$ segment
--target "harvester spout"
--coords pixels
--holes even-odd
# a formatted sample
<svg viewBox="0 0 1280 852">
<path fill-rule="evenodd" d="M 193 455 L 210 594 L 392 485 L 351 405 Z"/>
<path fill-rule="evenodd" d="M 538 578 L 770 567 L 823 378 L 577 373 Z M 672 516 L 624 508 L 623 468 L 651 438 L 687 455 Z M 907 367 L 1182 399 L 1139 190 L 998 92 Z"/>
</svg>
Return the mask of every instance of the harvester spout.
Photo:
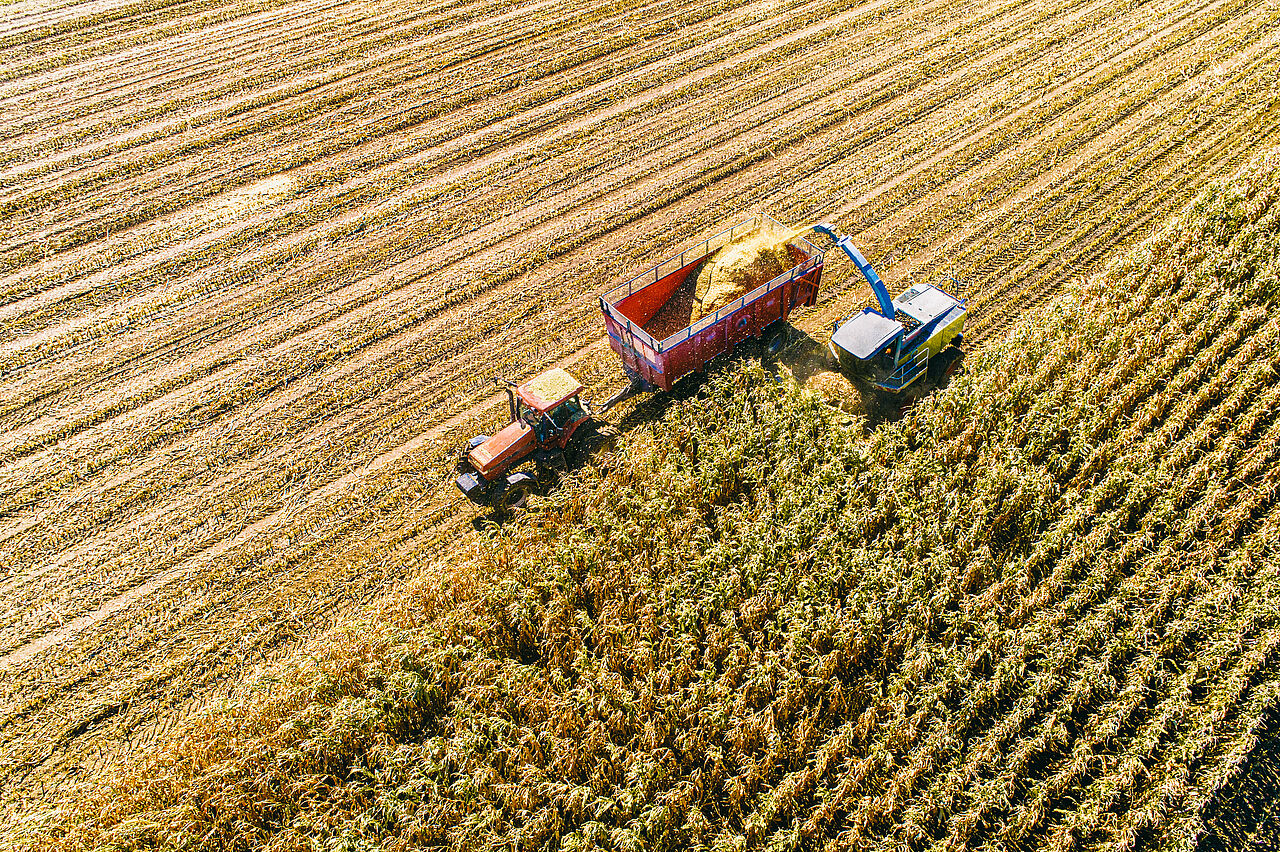
<svg viewBox="0 0 1280 852">
<path fill-rule="evenodd" d="M 866 279 L 876 297 L 882 315 L 891 320 L 896 318 L 896 312 L 886 286 L 870 264 L 852 242 L 852 238 L 848 236 L 840 236 L 833 226 L 827 223 L 819 223 L 812 226 L 812 230 L 830 237 L 835 243 L 853 262 Z"/>
<path fill-rule="evenodd" d="M 834 242 L 838 243 L 841 238 L 834 226 L 828 223 L 819 222 L 811 226 L 813 231 L 829 237 Z"/>
</svg>

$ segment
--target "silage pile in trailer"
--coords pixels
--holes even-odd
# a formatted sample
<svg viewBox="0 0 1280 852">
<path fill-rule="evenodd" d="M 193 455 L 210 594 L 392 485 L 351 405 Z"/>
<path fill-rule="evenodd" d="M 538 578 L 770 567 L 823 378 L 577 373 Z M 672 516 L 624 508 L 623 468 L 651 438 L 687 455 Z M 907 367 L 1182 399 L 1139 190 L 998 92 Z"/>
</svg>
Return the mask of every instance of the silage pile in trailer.
<svg viewBox="0 0 1280 852">
<path fill-rule="evenodd" d="M 788 243 L 801 231 L 789 231 L 765 220 L 759 228 L 717 250 L 696 270 L 692 309 L 689 320 L 691 324 L 729 304 L 745 294 L 784 273 L 798 262 L 799 251 Z"/>
<path fill-rule="evenodd" d="M 788 230 L 765 220 L 760 226 L 715 251 L 694 269 L 644 328 L 655 340 L 662 340 L 693 324 L 760 286 L 767 283 L 804 260 L 804 254 L 789 242 L 809 228 Z"/>
</svg>

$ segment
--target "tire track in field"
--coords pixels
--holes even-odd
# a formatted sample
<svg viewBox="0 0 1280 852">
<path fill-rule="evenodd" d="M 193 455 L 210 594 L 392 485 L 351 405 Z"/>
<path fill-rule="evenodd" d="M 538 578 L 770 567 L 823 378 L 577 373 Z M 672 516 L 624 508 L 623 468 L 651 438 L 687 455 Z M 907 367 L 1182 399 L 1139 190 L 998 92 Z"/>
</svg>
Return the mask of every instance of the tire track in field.
<svg viewBox="0 0 1280 852">
<path fill-rule="evenodd" d="M 378 81 L 390 69 L 422 66 L 420 54 L 432 44 L 449 45 L 449 50 L 433 55 L 434 71 L 439 72 L 451 67 L 455 59 L 471 60 L 494 51 L 496 47 L 511 48 L 526 33 L 537 33 L 544 37 L 554 35 L 558 29 L 573 24 L 577 18 L 570 17 L 524 22 L 521 28 L 510 27 L 510 22 L 527 19 L 552 5 L 544 2 L 530 4 L 496 17 L 490 16 L 468 21 L 461 28 L 454 22 L 416 16 L 400 27 L 400 35 L 423 29 L 426 41 L 417 40 L 408 45 L 388 48 L 380 55 L 368 56 L 367 48 L 394 40 L 398 33 L 381 33 L 366 43 L 346 46 L 338 55 L 349 54 L 358 48 L 367 54 L 327 70 L 327 75 L 320 78 L 327 85 L 348 82 L 360 74 Z M 234 113 L 240 104 L 263 98 L 261 92 L 253 92 L 249 97 L 203 110 L 196 117 Z M 236 80 L 229 83 L 218 82 L 219 89 L 200 93 L 206 101 L 213 93 L 219 96 L 241 90 L 245 84 Z M 118 134 L 106 142 L 114 148 L 103 149 L 109 154 L 125 150 L 128 138 Z M 637 9 L 622 5 L 613 17 L 629 15 L 646 7 L 640 4 Z M 447 93 L 455 81 L 438 86 L 431 94 Z M 329 64 L 321 57 L 309 59 L 307 67 Z M 174 100 L 190 99 L 194 94 L 179 92 L 173 96 Z M 166 135 L 151 128 L 148 135 L 162 138 Z M 447 33 L 434 32 L 444 25 L 452 26 Z M 96 151 L 75 152 L 78 156 Z M 27 163 L 21 167 L 29 168 L 37 164 Z M 189 116 L 182 123 L 190 124 Z M 313 83 L 308 91 L 316 89 Z"/>
<path fill-rule="evenodd" d="M 55 271 L 67 262 L 67 259 L 55 259 L 45 265 L 51 270 Z M 372 150 L 376 150 L 385 143 L 378 140 L 365 143 L 362 147 Z M 38 265 L 27 269 L 24 276 L 28 278 L 34 273 L 39 275 L 42 270 Z M 13 290 L 15 286 L 23 278 L 13 278 L 8 281 L 8 286 L 4 289 Z M 174 139 L 170 138 L 165 141 L 165 150 L 169 151 L 175 144 Z M 271 107 L 279 107 L 279 103 L 266 103 L 259 108 L 264 109 Z M 91 246 L 81 251 L 84 254 L 89 255 L 96 250 Z M 122 238 L 127 240 L 127 235 L 117 232 L 116 241 L 120 242 Z M 324 162 L 318 163 L 313 162 L 308 164 L 317 167 L 323 166 Z M 339 151 L 338 155 L 345 158 L 350 155 Z M 366 163 L 362 167 L 367 169 L 372 164 Z M 74 261 L 74 254 L 69 260 Z M 253 96 L 262 100 L 257 94 Z M 181 215 L 176 213 L 173 215 Z"/>
<path fill-rule="evenodd" d="M 73 84 L 69 91 L 47 86 L 24 94 L 24 101 L 37 100 L 58 111 L 58 121 L 6 122 L 0 162 L 10 163 L 7 174 L 23 177 L 29 185 L 37 175 L 42 182 L 27 189 L 57 186 L 60 181 L 84 168 L 80 163 L 99 155 L 101 149 L 74 149 L 109 125 L 117 138 L 128 128 L 138 128 L 145 140 L 151 127 L 143 123 L 153 116 L 176 112 L 191 113 L 191 104 L 208 101 L 243 87 L 243 81 L 276 77 L 290 69 L 296 73 L 298 56 L 310 54 L 308 64 L 323 64 L 327 57 L 313 54 L 330 40 L 332 30 L 344 30 L 349 40 L 376 32 L 379 39 L 391 35 L 377 19 L 341 17 L 342 4 L 331 4 L 332 15 L 324 20 L 311 13 L 312 26 L 292 31 L 287 38 L 272 38 L 275 21 L 262 22 L 263 39 L 249 42 L 234 33 L 224 35 L 225 47 L 203 39 L 191 39 L 196 51 L 184 50 L 177 44 L 158 45 L 138 57 L 138 74 L 128 77 L 119 63 L 108 66 L 114 73 L 113 79 L 97 79 L 98 87 L 92 94 Z M 232 67 L 253 71 L 251 76 L 232 79 L 220 72 Z M 28 160 L 29 151 L 56 150 L 41 163 Z M 123 139 L 118 151 L 137 146 L 136 140 Z M 162 49 L 169 58 L 167 67 L 155 59 Z M 183 115 L 178 126 L 189 125 L 190 119 Z"/>
<path fill-rule="evenodd" d="M 361 56 L 326 68 L 324 58 L 314 59 L 309 64 L 318 66 L 299 79 L 292 79 L 244 93 L 215 79 L 207 81 L 226 90 L 217 95 L 221 100 L 186 111 L 183 115 L 132 127 L 101 140 L 63 149 L 43 157 L 27 160 L 0 170 L 0 180 L 13 181 L 50 174 L 50 185 L 60 185 L 81 170 L 110 164 L 103 157 L 125 153 L 143 142 L 172 139 L 174 128 L 199 127 L 199 120 L 211 118 L 236 118 L 250 107 L 264 109 L 276 105 L 279 92 L 294 97 L 313 94 L 321 86 L 337 84 L 355 74 L 377 75 L 383 64 L 404 59 L 416 50 L 426 50 L 433 44 L 459 40 L 471 32 L 487 32 L 491 26 L 499 26 L 553 6 L 550 0 L 535 0 L 526 6 L 517 8 L 497 17 L 474 22 L 446 32 L 429 35 L 425 42 L 389 47 L 372 56 Z M 203 98 L 210 93 L 197 91 L 179 91 L 170 97 L 174 102 L 196 96 Z M 389 41 L 390 35 L 371 31 L 370 44 Z M 432 22 L 415 20 L 404 28 L 411 30 L 429 27 Z M 0 194 L 0 202 L 10 204 L 27 197 Z M 98 118 L 113 124 L 114 114 Z M 344 3 L 326 3 L 333 8 L 343 8 Z M 96 161 L 89 167 L 76 165 L 86 161 Z"/>
<path fill-rule="evenodd" d="M 290 6 L 279 4 L 275 7 L 220 19 L 215 15 L 211 21 L 196 24 L 191 31 L 165 32 L 172 27 L 158 26 L 145 31 L 133 31 L 131 41 L 120 43 L 108 38 L 82 44 L 80 58 L 41 52 L 25 67 L 11 67 L 0 83 L 0 103 L 7 111 L 16 107 L 29 108 L 40 103 L 39 96 L 43 90 L 70 94 L 74 103 L 93 96 L 97 90 L 86 89 L 84 78 L 89 76 L 98 87 L 111 86 L 111 75 L 119 76 L 130 70 L 145 74 L 147 57 L 154 59 L 156 49 L 166 44 L 172 50 L 231 45 L 240 50 L 248 49 L 251 43 L 242 45 L 239 41 L 257 33 L 268 36 L 273 26 L 277 29 L 291 19 L 290 11 L 311 13 L 348 4 L 351 0 L 301 0 Z M 42 61 L 53 65 L 43 68 Z"/>
<path fill-rule="evenodd" d="M 193 59 L 205 60 L 221 55 L 223 65 L 256 53 L 264 42 L 289 45 L 301 35 L 327 25 L 321 13 L 333 14 L 338 8 L 351 8 L 352 20 L 371 21 L 400 14 L 400 20 L 461 12 L 469 6 L 480 7 L 486 0 L 437 0 L 400 13 L 390 9 L 377 13 L 364 12 L 354 0 L 297 0 L 291 3 L 276 3 L 274 8 L 247 12 L 229 19 L 198 21 L 194 27 L 174 31 L 173 25 L 156 25 L 144 31 L 133 30 L 134 41 L 124 48 L 116 48 L 105 38 L 102 44 L 88 43 L 81 45 L 86 52 L 98 46 L 87 58 L 72 59 L 48 71 L 16 76 L 0 84 L 0 107 L 17 103 L 29 106 L 31 97 L 43 89 L 52 89 L 68 97 L 56 104 L 63 109 L 58 121 L 82 115 L 72 107 L 98 100 L 133 83 L 157 79 L 163 74 L 191 70 Z M 56 87 L 91 75 L 94 88 L 83 85 L 69 92 Z M 282 24 L 301 23 L 304 28 L 281 33 Z M 156 57 L 162 49 L 165 55 Z"/>
<path fill-rule="evenodd" d="M 23 18 L 13 21 L 12 26 L 0 30 L 0 47 L 9 47 L 22 42 L 29 43 L 58 35 L 74 27 L 78 29 L 84 26 L 85 21 L 90 21 L 94 24 L 115 23 L 139 13 L 166 6 L 181 5 L 182 0 L 92 0 L 84 3 L 70 4 L 51 10 L 55 14 L 49 15 L 38 12 L 30 18 Z"/>
<path fill-rule="evenodd" d="M 46 146 L 57 141 L 58 153 L 10 167 L 10 171 L 25 170 L 51 177 L 50 184 L 65 176 L 70 167 L 64 161 L 80 161 L 94 155 L 123 153 L 149 139 L 162 138 L 165 125 L 152 119 L 181 109 L 178 126 L 188 126 L 195 119 L 237 112 L 237 105 L 245 103 L 244 90 L 279 78 L 285 71 L 296 78 L 300 71 L 322 69 L 354 53 L 364 54 L 356 63 L 342 63 L 330 72 L 329 83 L 349 78 L 360 64 L 385 71 L 400 52 L 391 47 L 384 55 L 368 55 L 369 51 L 430 29 L 462 26 L 462 33 L 477 29 L 468 10 L 459 10 L 457 20 L 427 16 L 422 9 L 413 15 L 369 16 L 347 2 L 331 2 L 315 6 L 330 13 L 326 20 L 312 13 L 308 27 L 295 29 L 283 40 L 272 28 L 278 22 L 267 19 L 253 29 L 262 31 L 262 39 L 248 41 L 235 32 L 220 34 L 219 40 L 235 46 L 233 50 L 205 38 L 192 39 L 192 50 L 179 50 L 179 44 L 157 44 L 138 51 L 136 76 L 99 81 L 99 88 L 91 94 L 76 86 L 72 97 L 58 102 L 61 114 L 58 123 L 40 122 L 41 139 Z M 97 148 L 70 148 L 105 123 L 114 133 Z M 222 99 L 216 108 L 182 109 L 185 104 Z M 156 67 L 156 54 L 163 50 L 174 56 L 169 67 Z M 472 39 L 458 38 L 454 49 L 464 50 L 473 45 Z M 332 44 L 333 30 L 343 28 L 344 42 Z M 158 88 L 163 83 L 163 97 L 144 98 Z M 11 149 L 5 159 L 16 159 L 21 151 Z M 512 36 L 506 34 L 490 38 L 501 43 Z M 65 128 L 51 141 L 50 129 Z M 119 75 L 120 62 L 107 65 Z M 234 69 L 236 74 L 216 73 Z M 24 130 L 22 124 L 9 130 Z M 140 99 L 146 108 L 138 109 Z M 537 11 L 537 6 L 522 11 Z"/>
<path fill-rule="evenodd" d="M 280 125 L 280 118 L 270 119 L 271 110 L 279 111 L 281 102 L 277 96 L 282 92 L 289 96 L 289 102 L 304 105 L 298 98 L 304 95 L 308 98 L 314 98 L 318 91 L 314 85 L 300 85 L 296 79 L 275 86 L 266 95 L 260 89 L 229 104 L 221 101 L 203 111 L 206 116 L 211 110 L 220 123 L 211 126 L 206 123 L 197 123 L 193 130 L 184 131 L 186 137 L 175 137 L 165 129 L 150 128 L 149 135 L 160 139 L 162 143 L 154 141 L 142 149 L 147 158 L 145 163 L 137 159 L 137 152 L 131 155 L 135 159 L 122 165 L 118 163 L 103 173 L 101 164 L 92 166 L 86 180 L 91 182 L 104 180 L 115 169 L 123 168 L 136 169 L 145 164 L 152 168 L 161 166 L 180 155 L 189 159 L 199 155 L 198 149 L 209 144 L 210 140 L 216 137 L 234 143 L 238 137 L 254 127 L 261 129 Z M 328 93 L 324 96 L 331 100 L 336 97 L 340 100 L 350 96 L 342 93 L 342 82 L 351 78 L 350 72 L 337 74 L 329 69 L 316 78 L 322 82 L 327 79 Z M 185 127 L 192 123 L 191 115 L 180 120 L 180 126 Z M 67 174 L 55 176 L 56 181 L 66 184 Z M 359 66 L 349 64 L 343 67 L 348 71 Z M 299 115 L 306 116 L 311 114 L 305 109 Z M 119 222 L 111 222 L 114 227 L 119 230 Z M 29 205 L 33 199 L 27 198 L 23 203 Z M 178 138 L 186 139 L 179 145 Z M 84 227 L 92 221 L 78 227 Z"/>
</svg>

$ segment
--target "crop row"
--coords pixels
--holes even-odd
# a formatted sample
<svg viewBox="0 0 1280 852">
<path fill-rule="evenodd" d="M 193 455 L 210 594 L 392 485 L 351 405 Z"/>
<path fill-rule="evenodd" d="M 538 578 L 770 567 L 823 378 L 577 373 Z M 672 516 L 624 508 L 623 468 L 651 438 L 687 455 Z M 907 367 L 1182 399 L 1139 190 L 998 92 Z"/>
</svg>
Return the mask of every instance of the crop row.
<svg viewBox="0 0 1280 852">
<path fill-rule="evenodd" d="M 45 478 L 47 478 L 46 476 Z M 46 438 L 46 440 L 47 440 L 47 439 Z"/>
<path fill-rule="evenodd" d="M 107 144 L 105 158 L 84 170 L 83 199 L 62 201 L 35 186 L 23 226 L 76 222 L 45 264 L 14 266 L 4 308 L 0 561 L 6 562 L 4 652 L 22 655 L 31 677 L 10 684 L 5 753 L 21 764 L 65 730 L 81 740 L 145 715 L 145 702 L 184 702 L 194 689 L 159 649 L 234 647 L 236 630 L 267 644 L 280 634 L 262 620 L 311 588 L 368 588 L 375 578 L 431 557 L 435 523 L 451 516 L 447 440 L 419 442 L 422 435 L 491 394 L 490 371 L 516 376 L 568 358 L 598 390 L 619 378 L 598 338 L 593 295 L 612 280 L 747 209 L 763 207 L 797 223 L 825 217 L 835 197 L 842 224 L 884 257 L 975 272 L 978 333 L 988 308 L 1040 284 L 1052 288 L 1149 222 L 1153 209 L 1177 203 L 1275 129 L 1274 96 L 1251 83 L 1275 60 L 1274 9 L 1226 1 L 1124 9 L 1113 3 L 964 7 L 939 0 L 916 7 L 800 3 L 767 20 L 742 7 L 660 3 L 596 8 L 581 22 L 542 11 L 520 25 L 543 36 L 523 71 L 498 33 L 478 31 L 417 69 L 408 54 L 376 98 L 361 74 L 331 81 L 332 104 L 285 115 L 296 101 L 262 99 L 250 114 L 210 112 L 165 155 L 166 136 Z M 75 619 L 141 591 L 153 605 L 143 640 L 122 638 L 136 602 L 76 633 Z M 833 261 L 821 309 L 802 321 L 818 328 L 861 298 Z M 300 167 L 281 195 L 244 193 L 282 168 Z M 994 504 L 984 517 L 1019 547 L 1026 533 Z M 212 89 L 180 88 L 125 133 L 168 119 L 166 103 Z M 1033 593 L 1052 572 L 1048 549 L 1019 579 Z M 645 14 L 682 25 L 669 34 L 623 30 Z M 149 80 L 123 76 L 120 92 L 90 92 L 81 106 L 103 105 Z M 82 726 L 115 700 L 103 692 L 134 695 L 133 708 Z M 977 559 L 954 581 L 980 586 L 993 568 Z M 1029 479 L 1009 492 L 1017 502 L 1037 499 L 1044 482 Z M 1243 337 L 1253 326 L 1211 326 L 1212 341 Z M 366 529 L 386 530 L 387 553 L 363 545 Z M 455 80 L 465 84 L 457 95 L 411 110 Z M 795 774 L 788 795 L 803 797 L 815 783 Z M 122 215 L 106 240 L 96 235 L 117 204 Z M 984 526 L 975 519 L 964 549 L 977 552 Z M 107 684 L 138 660 L 124 693 Z M 1097 514 L 1123 526 L 1116 509 L 1099 497 Z M 1185 64 L 1185 84 L 1160 70 L 1174 60 Z M 1074 127 L 1055 148 L 1040 130 Z M 1082 466 L 1085 443 L 1055 463 Z M 873 41 L 900 45 L 902 55 L 872 51 Z M 325 518 L 329 498 L 353 504 Z M 857 521 L 869 530 L 888 521 L 878 514 Z M 513 76 L 474 88 L 498 69 Z M 727 22 L 741 31 L 708 40 Z M 409 466 L 369 466 L 387 456 Z M 475 16 L 478 5 L 440 12 Z M 845 38 L 846 25 L 875 39 Z"/>
</svg>

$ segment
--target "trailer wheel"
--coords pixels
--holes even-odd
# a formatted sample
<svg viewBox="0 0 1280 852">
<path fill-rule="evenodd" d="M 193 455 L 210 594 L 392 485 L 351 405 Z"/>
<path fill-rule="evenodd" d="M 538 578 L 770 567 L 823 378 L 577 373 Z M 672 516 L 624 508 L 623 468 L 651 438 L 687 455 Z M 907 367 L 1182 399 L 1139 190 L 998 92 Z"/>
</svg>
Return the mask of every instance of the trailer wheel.
<svg viewBox="0 0 1280 852">
<path fill-rule="evenodd" d="M 504 486 L 496 501 L 499 509 L 506 510 L 525 507 L 537 481 L 531 474 L 524 472 L 516 472 L 507 476 Z"/>
<path fill-rule="evenodd" d="M 785 328 L 767 336 L 763 339 L 763 348 L 768 357 L 773 358 L 777 358 L 785 347 L 787 342 L 787 331 Z"/>
</svg>

